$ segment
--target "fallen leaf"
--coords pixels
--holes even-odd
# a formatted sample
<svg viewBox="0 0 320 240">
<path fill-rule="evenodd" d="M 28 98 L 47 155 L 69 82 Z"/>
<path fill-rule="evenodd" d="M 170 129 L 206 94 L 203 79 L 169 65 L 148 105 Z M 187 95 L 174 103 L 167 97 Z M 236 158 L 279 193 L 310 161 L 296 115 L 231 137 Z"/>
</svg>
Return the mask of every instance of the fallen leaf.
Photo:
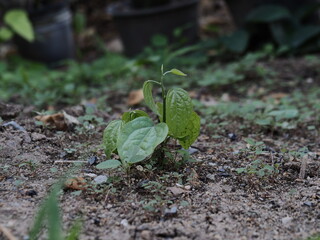
<svg viewBox="0 0 320 240">
<path fill-rule="evenodd" d="M 69 129 L 75 125 L 79 125 L 79 121 L 74 117 L 70 115 L 63 111 L 64 112 L 50 115 L 39 115 L 35 117 L 35 119 L 44 123 L 45 125 L 56 128 L 58 130 L 64 131 Z"/>
<path fill-rule="evenodd" d="M 127 103 L 129 106 L 133 106 L 138 104 L 142 102 L 144 98 L 143 94 L 143 90 L 141 89 L 137 90 L 134 90 L 129 93 L 129 95 Z"/>
<path fill-rule="evenodd" d="M 75 177 L 73 178 L 67 179 L 65 183 L 65 187 L 66 189 L 77 190 L 85 190 L 87 188 L 87 184 L 85 179 L 82 177 Z"/>
<path fill-rule="evenodd" d="M 186 192 L 189 192 L 181 188 L 177 187 L 168 187 L 167 189 L 172 192 L 173 195 L 176 196 Z"/>
<path fill-rule="evenodd" d="M 289 95 L 286 93 L 279 92 L 277 93 L 273 93 L 264 97 L 264 101 L 265 100 L 269 98 L 273 98 L 279 100 Z"/>
</svg>

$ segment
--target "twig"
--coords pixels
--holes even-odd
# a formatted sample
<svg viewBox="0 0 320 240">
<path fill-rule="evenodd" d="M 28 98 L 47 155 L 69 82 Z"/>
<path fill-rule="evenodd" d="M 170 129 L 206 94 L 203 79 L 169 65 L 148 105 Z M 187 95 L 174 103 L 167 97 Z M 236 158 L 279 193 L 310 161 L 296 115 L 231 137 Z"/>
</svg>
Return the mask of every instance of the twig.
<svg viewBox="0 0 320 240">
<path fill-rule="evenodd" d="M 74 160 L 58 160 L 54 162 L 54 164 L 59 163 L 65 164 L 66 163 L 85 163 L 88 161 Z"/>
<path fill-rule="evenodd" d="M 17 238 L 13 236 L 13 235 L 10 231 L 10 230 L 5 227 L 1 225 L 0 226 L 0 232 L 2 232 L 7 239 L 10 240 L 17 240 Z"/>
<path fill-rule="evenodd" d="M 303 156 L 300 169 L 299 176 L 300 179 L 304 179 L 305 177 L 306 170 L 308 157 L 308 154 L 307 154 Z"/>
</svg>

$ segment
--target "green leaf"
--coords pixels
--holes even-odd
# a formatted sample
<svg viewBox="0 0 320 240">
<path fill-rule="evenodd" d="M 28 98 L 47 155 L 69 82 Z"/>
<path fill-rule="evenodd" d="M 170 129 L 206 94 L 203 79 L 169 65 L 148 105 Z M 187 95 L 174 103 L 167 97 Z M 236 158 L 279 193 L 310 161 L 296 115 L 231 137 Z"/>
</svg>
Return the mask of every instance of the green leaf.
<svg viewBox="0 0 320 240">
<path fill-rule="evenodd" d="M 245 168 L 237 168 L 236 171 L 238 174 L 244 173 L 248 170 Z"/>
<path fill-rule="evenodd" d="M 118 137 L 123 126 L 124 125 L 122 120 L 112 120 L 105 129 L 103 135 L 103 144 L 107 158 L 110 158 L 111 153 L 115 150 L 116 150 L 116 145 Z"/>
<path fill-rule="evenodd" d="M 7 28 L 5 27 L 1 27 L 0 30 L 0 40 L 3 41 L 7 41 L 11 39 L 13 35 L 12 31 L 11 31 Z"/>
<path fill-rule="evenodd" d="M 68 236 L 64 239 L 67 240 L 78 240 L 82 229 L 82 225 L 83 225 L 81 220 L 76 220 L 73 224 L 69 231 Z"/>
<path fill-rule="evenodd" d="M 193 111 L 193 106 L 191 100 L 188 93 L 184 90 L 179 88 L 171 89 L 167 92 L 166 100 L 166 122 L 169 128 L 170 135 L 171 135 L 175 138 L 182 138 L 186 136 L 185 130 L 189 122 L 189 119 Z"/>
<path fill-rule="evenodd" d="M 122 161 L 129 164 L 138 162 L 143 160 L 147 157 L 152 154 L 154 150 L 160 143 L 164 141 L 167 136 L 168 132 L 168 126 L 164 123 L 160 123 L 155 126 L 150 118 L 146 117 L 139 117 L 130 122 L 125 125 L 121 131 L 119 138 L 117 142 L 117 147 L 119 155 Z"/>
<path fill-rule="evenodd" d="M 133 111 L 125 112 L 122 116 L 122 121 L 124 121 L 126 123 L 131 121 L 135 119 L 136 118 L 143 116 L 149 117 L 147 116 L 149 115 L 145 112 L 141 110 L 131 110 Z"/>
<path fill-rule="evenodd" d="M 296 109 L 286 109 L 284 110 L 277 110 L 269 112 L 268 115 L 271 116 L 275 117 L 279 120 L 284 119 L 291 119 L 295 118 L 299 115 L 299 111 Z"/>
<path fill-rule="evenodd" d="M 121 162 L 120 161 L 111 159 L 112 160 L 107 160 L 98 164 L 96 167 L 98 169 L 110 169 L 119 168 L 117 167 L 121 166 Z"/>
<path fill-rule="evenodd" d="M 293 34 L 291 41 L 292 46 L 293 48 L 297 48 L 299 47 L 309 40 L 317 36 L 319 36 L 320 32 L 320 27 L 318 26 L 314 26 L 308 25 L 310 26 L 302 26 L 296 29 L 296 30 Z"/>
<path fill-rule="evenodd" d="M 196 112 L 193 112 L 190 119 L 189 118 L 189 122 L 185 130 L 186 132 L 186 137 L 182 138 L 184 139 L 179 139 L 179 144 L 185 149 L 187 149 L 192 145 L 199 135 L 200 131 L 200 118 L 197 114 Z"/>
<path fill-rule="evenodd" d="M 147 105 L 155 114 L 159 115 L 159 113 L 157 107 L 153 98 L 152 91 L 152 81 L 148 80 L 150 81 L 146 81 L 143 85 L 143 91 L 144 99 Z"/>
<path fill-rule="evenodd" d="M 25 39 L 30 42 L 34 41 L 34 33 L 32 25 L 25 11 L 17 9 L 14 9 L 7 12 L 6 13 L 4 17 L 4 20 L 7 25 L 11 27 L 13 31 Z"/>
<path fill-rule="evenodd" d="M 53 191 L 52 192 L 49 197 L 46 204 L 47 219 L 48 229 L 48 238 L 49 240 L 62 239 L 62 226 L 60 214 L 60 210 L 59 208 L 57 196 L 58 194 L 58 189 Z"/>
<path fill-rule="evenodd" d="M 283 19 L 290 19 L 291 17 L 289 10 L 281 6 L 275 5 L 266 5 L 257 8 L 253 10 L 253 11 L 249 13 L 246 19 L 247 22 L 258 22 L 267 23 L 272 22 Z"/>
<path fill-rule="evenodd" d="M 231 35 L 225 36 L 221 38 L 222 44 L 228 49 L 232 51 L 237 53 L 241 53 L 245 51 L 248 45 L 249 41 L 249 35 L 247 31 L 243 30 L 240 30 L 233 32 Z"/>
<path fill-rule="evenodd" d="M 183 76 L 188 76 L 186 74 L 181 71 L 177 69 L 171 69 L 169 72 L 176 75 Z"/>
</svg>

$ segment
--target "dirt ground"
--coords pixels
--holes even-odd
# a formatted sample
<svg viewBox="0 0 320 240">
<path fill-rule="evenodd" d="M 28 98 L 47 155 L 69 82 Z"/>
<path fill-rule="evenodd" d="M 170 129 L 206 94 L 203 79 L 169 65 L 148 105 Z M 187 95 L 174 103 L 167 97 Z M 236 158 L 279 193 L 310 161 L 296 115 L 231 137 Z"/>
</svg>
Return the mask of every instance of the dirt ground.
<svg viewBox="0 0 320 240">
<path fill-rule="evenodd" d="M 64 131 L 41 125 L 35 121 L 32 108 L 6 103 L 0 103 L 0 114 L 4 121 L 0 128 L 0 226 L 19 239 L 26 239 L 38 208 L 52 186 L 64 173 L 73 168 L 73 162 L 84 163 L 74 171 L 72 177 L 87 181 L 84 186 L 66 187 L 60 197 L 64 229 L 68 229 L 76 219 L 81 218 L 83 225 L 80 239 L 243 239 L 306 239 L 310 236 L 320 232 L 320 167 L 319 136 L 300 129 L 283 133 L 257 132 L 252 129 L 240 129 L 239 122 L 226 126 L 219 139 L 215 137 L 218 133 L 208 129 L 206 125 L 202 126 L 200 136 L 193 146 L 197 150 L 192 156 L 195 160 L 187 163 L 180 168 L 171 167 L 151 169 L 145 164 L 135 166 L 129 176 L 120 170 L 107 171 L 97 170 L 95 164 L 106 159 L 100 146 L 103 126 L 96 125 L 92 128 L 68 129 Z M 265 178 L 259 178 L 246 174 L 237 174 L 236 169 L 251 162 L 250 153 L 241 151 L 247 147 L 244 137 L 249 137 L 262 141 L 269 147 L 262 157 L 267 161 L 279 163 L 279 172 Z M 288 158 L 280 152 L 283 145 L 298 148 L 308 145 L 312 146 L 307 158 Z M 117 108 L 108 113 L 98 111 L 94 113 L 106 122 L 119 117 L 119 109 L 128 108 L 125 103 L 117 100 Z M 83 105 L 63 109 L 70 115 L 77 117 L 84 115 Z M 283 74 L 290 78 L 296 69 L 295 64 L 291 64 L 291 72 L 285 64 Z M 153 182 L 161 183 L 146 189 L 143 184 Z M 19 126 L 14 124 L 3 126 L 10 121 L 15 121 Z M 97 177 L 109 179 L 98 183 Z M 6 239 L 5 235 L 0 233 L 0 239 Z M 234 136 L 227 135 L 234 131 Z M 112 106 L 112 102 L 107 103 Z"/>
</svg>

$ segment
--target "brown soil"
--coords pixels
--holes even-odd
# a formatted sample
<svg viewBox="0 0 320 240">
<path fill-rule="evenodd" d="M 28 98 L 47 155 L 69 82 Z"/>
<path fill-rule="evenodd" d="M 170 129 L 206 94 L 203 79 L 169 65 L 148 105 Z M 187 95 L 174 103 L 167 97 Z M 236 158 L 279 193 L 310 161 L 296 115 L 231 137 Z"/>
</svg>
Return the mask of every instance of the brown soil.
<svg viewBox="0 0 320 240">
<path fill-rule="evenodd" d="M 0 126 L 0 227 L 5 228 L 19 239 L 24 239 L 27 235 L 41 202 L 50 190 L 51 186 L 69 170 L 73 168 L 73 161 L 84 161 L 83 165 L 74 172 L 73 177 L 83 177 L 87 183 L 80 195 L 74 195 L 75 189 L 65 189 L 60 197 L 63 220 L 65 231 L 79 217 L 84 221 L 80 239 L 241 239 L 305 239 L 313 234 L 320 232 L 320 183 L 319 138 L 317 133 L 298 131 L 280 133 L 256 132 L 250 128 L 241 131 L 237 122 L 225 127 L 225 132 L 220 134 L 220 138 L 213 137 L 216 133 L 203 126 L 197 142 L 193 146 L 200 150 L 192 155 L 196 162 L 187 163 L 179 168 L 172 165 L 149 170 L 146 164 L 133 167 L 129 176 L 120 170 L 108 171 L 98 170 L 87 162 L 91 157 L 97 157 L 99 163 L 105 159 L 100 145 L 103 128 L 98 126 L 91 130 L 83 128 L 77 130 L 59 131 L 48 127 L 37 125 L 27 108 L 23 112 L 19 106 L 8 104 L 1 104 L 0 112 L 6 121 L 13 120 L 26 130 L 15 130 L 12 126 Z M 238 174 L 235 170 L 252 162 L 250 151 L 244 152 L 240 149 L 247 149 L 243 137 L 249 137 L 263 141 L 270 147 L 267 154 L 259 156 L 267 162 L 280 163 L 279 172 L 264 178 L 246 174 Z M 311 153 L 308 158 L 290 158 L 279 151 L 285 144 L 292 149 L 298 149 L 304 146 L 310 146 Z M 113 180 L 94 187 L 94 178 L 100 175 L 106 176 Z M 107 122 L 119 116 L 117 109 L 113 115 L 97 112 Z M 76 116 L 83 115 L 80 107 L 66 109 L 67 113 Z M 153 181 L 160 183 L 159 187 L 144 188 L 142 182 L 147 183 Z M 231 139 L 226 135 L 232 131 L 238 135 L 235 139 Z M 152 209 L 147 203 L 156 199 Z M 0 239 L 7 238 L 0 233 Z M 126 108 L 125 104 L 120 108 Z"/>
</svg>

